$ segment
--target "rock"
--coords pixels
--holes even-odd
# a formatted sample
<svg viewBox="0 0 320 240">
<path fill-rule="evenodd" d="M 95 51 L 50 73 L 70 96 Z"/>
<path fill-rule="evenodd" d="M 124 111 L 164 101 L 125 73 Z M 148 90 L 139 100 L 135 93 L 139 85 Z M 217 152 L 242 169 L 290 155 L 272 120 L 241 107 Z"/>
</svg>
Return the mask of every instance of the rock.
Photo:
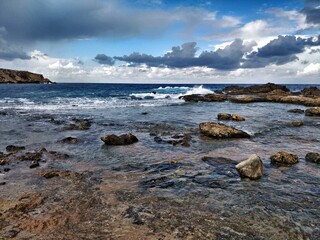
<svg viewBox="0 0 320 240">
<path fill-rule="evenodd" d="M 312 107 L 314 108 L 310 108 L 306 109 L 305 114 L 307 116 L 315 116 L 319 117 L 320 115 L 320 107 Z"/>
<path fill-rule="evenodd" d="M 39 167 L 40 166 L 38 161 L 32 161 L 31 165 L 28 167 L 32 169 L 33 168 Z"/>
<path fill-rule="evenodd" d="M 232 120 L 235 121 L 245 121 L 245 118 L 240 115 L 236 114 L 232 114 L 231 117 Z"/>
<path fill-rule="evenodd" d="M 81 176 L 80 174 L 74 172 L 66 171 L 58 171 L 52 170 L 54 171 L 50 171 L 42 173 L 39 175 L 45 178 L 50 179 L 56 177 L 68 177 L 77 178 Z"/>
<path fill-rule="evenodd" d="M 4 165 L 8 162 L 4 159 L 0 159 L 0 166 L 3 165 Z"/>
<path fill-rule="evenodd" d="M 301 92 L 302 95 L 306 97 L 320 97 L 320 89 L 319 89 L 316 87 L 310 87 L 308 88 L 304 88 Z"/>
<path fill-rule="evenodd" d="M 62 143 L 67 143 L 74 144 L 79 142 L 80 141 L 76 138 L 72 137 L 67 137 L 57 142 Z"/>
<path fill-rule="evenodd" d="M 23 146 L 18 146 L 10 145 L 6 147 L 6 151 L 9 152 L 17 152 L 23 150 L 25 150 L 25 147 Z"/>
<path fill-rule="evenodd" d="M 303 122 L 299 121 L 292 121 L 294 122 L 290 122 L 289 121 L 288 126 L 293 127 L 298 127 L 303 126 Z"/>
<path fill-rule="evenodd" d="M 4 170 L 4 172 L 8 172 L 12 169 L 8 168 L 4 168 L 3 172 Z"/>
<path fill-rule="evenodd" d="M 231 120 L 232 119 L 231 114 L 225 113 L 219 113 L 217 117 L 219 121 L 220 120 Z"/>
<path fill-rule="evenodd" d="M 42 152 L 27 152 L 26 154 L 19 157 L 18 160 L 23 161 L 40 161 L 42 156 Z"/>
<path fill-rule="evenodd" d="M 191 95 L 187 95 L 179 97 L 179 99 L 182 99 L 186 101 L 187 102 L 200 102 L 198 101 L 207 102 L 222 102 L 227 100 L 228 98 L 227 96 L 220 94 L 207 94 L 205 95 L 193 94 Z"/>
<path fill-rule="evenodd" d="M 54 158 L 61 159 L 66 159 L 70 157 L 68 154 L 62 153 L 55 151 L 49 151 L 49 155 L 50 153 L 53 157 L 54 155 Z"/>
<path fill-rule="evenodd" d="M 272 83 L 266 83 L 268 84 L 259 85 L 255 85 L 247 87 L 233 86 L 229 86 L 224 88 L 223 91 L 229 94 L 235 94 L 240 95 L 262 93 L 269 93 L 274 91 L 275 90 L 280 90 L 283 92 L 290 92 L 290 91 L 287 87 L 280 85 L 279 85 Z"/>
<path fill-rule="evenodd" d="M 76 123 L 69 124 L 69 125 L 63 128 L 63 130 L 86 130 L 90 129 L 91 125 L 91 122 L 88 120 L 77 120 Z"/>
<path fill-rule="evenodd" d="M 295 164 L 299 162 L 298 156 L 296 155 L 281 151 L 280 151 L 270 157 L 271 161 L 272 164 L 279 165 L 290 165 Z"/>
<path fill-rule="evenodd" d="M 140 114 L 145 115 L 149 114 L 147 113 L 149 112 L 143 112 Z"/>
<path fill-rule="evenodd" d="M 288 111 L 288 112 L 293 113 L 303 114 L 305 111 L 301 109 L 291 109 L 289 110 Z"/>
<path fill-rule="evenodd" d="M 51 81 L 46 78 L 43 77 L 43 75 L 29 72 L 27 71 L 21 71 L 5 69 L 0 69 L 0 83 L 51 83 Z"/>
<path fill-rule="evenodd" d="M 255 155 L 251 155 L 248 159 L 242 161 L 236 165 L 236 168 L 242 178 L 247 178 L 255 180 L 255 179 L 259 179 L 263 174 L 264 170 L 263 163 L 260 158 L 260 157 L 254 154 Z"/>
<path fill-rule="evenodd" d="M 0 182 L 0 187 L 2 185 L 6 185 L 6 182 Z"/>
<path fill-rule="evenodd" d="M 229 101 L 235 103 L 246 103 L 261 102 L 265 101 L 265 99 L 261 97 L 257 97 L 249 96 L 248 97 L 244 97 L 230 98 Z"/>
<path fill-rule="evenodd" d="M 112 134 L 113 135 L 108 135 L 101 137 L 101 139 L 105 144 L 110 145 L 127 145 L 132 144 L 139 141 L 138 140 L 137 137 L 130 133 L 128 134 L 124 134 L 119 136 Z"/>
<path fill-rule="evenodd" d="M 320 163 L 320 153 L 310 152 L 306 154 L 305 159 L 308 161 L 316 163 Z"/>
<path fill-rule="evenodd" d="M 200 123 L 199 127 L 202 134 L 208 137 L 215 138 L 250 138 L 250 135 L 247 133 L 241 130 L 236 129 L 232 127 L 223 124 L 212 122 L 203 122 L 205 123 Z"/>
</svg>

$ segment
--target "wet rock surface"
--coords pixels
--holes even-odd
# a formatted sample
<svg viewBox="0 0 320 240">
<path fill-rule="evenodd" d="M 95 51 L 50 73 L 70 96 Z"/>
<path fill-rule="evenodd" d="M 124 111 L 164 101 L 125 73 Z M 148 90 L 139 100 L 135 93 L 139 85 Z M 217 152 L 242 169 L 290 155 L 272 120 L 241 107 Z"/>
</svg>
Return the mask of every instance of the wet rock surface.
<svg viewBox="0 0 320 240">
<path fill-rule="evenodd" d="M 304 125 L 303 122 L 299 121 L 292 121 L 294 122 L 290 122 L 289 121 L 288 126 L 293 127 L 300 127 Z"/>
<path fill-rule="evenodd" d="M 208 137 L 215 138 L 250 138 L 250 136 L 249 134 L 245 132 L 226 125 L 218 123 L 212 122 L 203 122 L 205 123 L 200 123 L 199 127 L 202 134 Z"/>
<path fill-rule="evenodd" d="M 320 153 L 312 152 L 308 153 L 307 153 L 305 157 L 306 160 L 312 162 L 316 163 L 320 163 Z"/>
<path fill-rule="evenodd" d="M 101 137 L 101 140 L 107 145 L 127 145 L 132 144 L 138 142 L 138 141 L 137 137 L 130 133 L 128 134 L 124 134 L 119 136 L 112 134 L 113 135 L 108 135 Z"/>
<path fill-rule="evenodd" d="M 304 114 L 305 111 L 302 109 L 290 109 L 287 111 L 291 113 Z"/>
<path fill-rule="evenodd" d="M 255 155 L 251 155 L 249 158 L 242 161 L 236 165 L 236 169 L 237 169 L 239 173 L 242 178 L 247 178 L 255 180 L 261 178 L 263 174 L 264 170 L 263 162 L 261 160 L 259 156 Z"/>
<path fill-rule="evenodd" d="M 18 146 L 10 145 L 6 147 L 6 151 L 9 152 L 16 152 L 20 151 L 25 150 L 25 147 L 23 146 Z"/>
<path fill-rule="evenodd" d="M 247 87 L 233 86 L 226 87 L 222 90 L 225 92 L 229 94 L 234 94 L 241 95 L 257 93 L 269 93 L 275 90 L 280 90 L 284 92 L 289 92 L 290 90 L 286 87 L 284 86 L 271 83 L 266 83 L 268 84 L 259 85 L 255 85 Z"/>
<path fill-rule="evenodd" d="M 79 139 L 74 137 L 67 137 L 63 139 L 58 141 L 60 143 L 64 143 L 75 144 L 79 142 Z"/>
<path fill-rule="evenodd" d="M 306 109 L 305 114 L 307 116 L 320 117 L 320 107 L 313 107 L 315 108 L 310 108 Z"/>
<path fill-rule="evenodd" d="M 299 162 L 299 160 L 298 156 L 293 154 L 281 151 L 280 151 L 270 157 L 271 161 L 272 164 L 279 165 L 291 165 L 295 164 Z"/>
</svg>

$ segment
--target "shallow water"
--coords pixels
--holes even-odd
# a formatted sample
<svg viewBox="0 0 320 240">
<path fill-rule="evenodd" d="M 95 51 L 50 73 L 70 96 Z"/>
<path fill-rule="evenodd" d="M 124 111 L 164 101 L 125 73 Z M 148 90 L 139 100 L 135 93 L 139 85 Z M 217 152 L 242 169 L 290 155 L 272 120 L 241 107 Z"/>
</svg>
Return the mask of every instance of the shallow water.
<svg viewBox="0 0 320 240">
<path fill-rule="evenodd" d="M 320 119 L 286 112 L 294 108 L 306 109 L 302 106 L 273 103 L 234 104 L 229 102 L 209 103 L 187 103 L 177 98 L 188 92 L 212 92 L 223 87 L 216 85 L 208 86 L 112 85 L 59 84 L 55 85 L 0 85 L 0 109 L 1 131 L 0 151 L 4 152 L 7 145 L 24 145 L 28 151 L 44 148 L 69 154 L 70 158 L 65 160 L 41 162 L 39 169 L 29 169 L 27 163 L 13 163 L 9 172 L 4 172 L 1 165 L 0 182 L 7 182 L 1 188 L 0 199 L 14 199 L 25 192 L 49 192 L 57 188 L 61 197 L 52 205 L 85 195 L 88 191 L 103 202 L 93 206 L 102 211 L 91 209 L 84 218 L 97 227 L 85 231 L 69 230 L 72 237 L 106 236 L 100 239 L 120 239 L 131 235 L 133 239 L 187 239 L 318 239 L 320 235 L 319 223 L 320 209 L 319 193 L 320 166 L 305 161 L 306 152 L 320 152 Z M 224 122 L 251 134 L 251 139 L 214 140 L 201 136 L 198 131 L 199 122 L 215 121 L 219 112 L 238 113 L 245 117 L 245 122 Z M 38 172 L 45 169 L 71 170 L 79 173 L 90 172 L 89 179 L 95 187 L 89 191 L 85 184 L 77 190 L 68 180 L 45 182 L 38 177 Z M 235 164 L 253 154 L 258 154 L 264 162 L 265 175 L 258 181 L 242 181 L 235 170 Z M 105 146 L 99 138 L 106 134 L 121 134 L 131 132 L 138 137 L 139 143 L 127 146 Z M 269 157 L 277 151 L 287 151 L 298 155 L 300 162 L 292 167 L 276 167 L 270 164 Z M 184 133 L 192 134 L 190 147 L 154 142 L 155 135 L 165 138 Z M 92 125 L 88 131 L 62 130 L 76 119 L 90 119 Z M 16 236 L 42 236 L 33 229 L 20 227 L 22 232 Z M 57 141 L 69 136 L 76 137 L 81 141 L 76 144 L 62 144 Z M 54 194 L 50 194 L 39 209 L 45 213 Z M 95 217 L 110 224 L 107 235 L 103 235 L 103 228 Z M 290 121 L 303 121 L 304 125 L 298 128 L 286 126 Z M 111 224 L 110 214 L 116 218 L 119 224 Z M 202 156 L 211 156 L 213 160 L 203 161 Z M 296 91 L 305 86 L 291 86 Z M 82 208 L 81 204 L 74 200 Z"/>
</svg>

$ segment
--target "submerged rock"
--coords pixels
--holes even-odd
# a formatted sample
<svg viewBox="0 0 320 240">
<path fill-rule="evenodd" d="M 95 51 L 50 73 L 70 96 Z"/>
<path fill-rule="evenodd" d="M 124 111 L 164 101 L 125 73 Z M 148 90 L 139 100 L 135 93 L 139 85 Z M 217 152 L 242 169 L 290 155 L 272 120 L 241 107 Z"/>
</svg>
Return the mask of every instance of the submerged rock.
<svg viewBox="0 0 320 240">
<path fill-rule="evenodd" d="M 137 137 L 130 133 L 128 134 L 124 134 L 119 136 L 112 134 L 113 135 L 108 135 L 101 137 L 101 139 L 105 144 L 110 145 L 127 145 L 132 144 L 139 141 L 138 140 Z"/>
<path fill-rule="evenodd" d="M 290 122 L 289 121 L 288 126 L 293 127 L 298 127 L 303 126 L 303 122 L 299 121 L 292 121 L 294 122 Z"/>
<path fill-rule="evenodd" d="M 320 153 L 310 152 L 306 154 L 305 159 L 308 161 L 316 163 L 320 163 Z"/>
<path fill-rule="evenodd" d="M 307 116 L 320 116 L 320 107 L 312 107 L 314 108 L 310 108 L 306 109 L 305 114 Z"/>
<path fill-rule="evenodd" d="M 25 150 L 25 147 L 23 146 L 18 146 L 10 145 L 6 147 L 6 151 L 9 152 L 17 152 L 23 150 Z"/>
<path fill-rule="evenodd" d="M 67 126 L 62 129 L 64 130 L 86 130 L 90 129 L 91 125 L 91 122 L 88 120 L 87 119 L 83 120 L 75 119 L 74 121 L 77 123 L 72 123 Z"/>
<path fill-rule="evenodd" d="M 238 114 L 232 114 L 231 116 L 231 120 L 236 121 L 245 121 L 245 118 L 242 116 Z"/>
<path fill-rule="evenodd" d="M 231 120 L 232 116 L 231 118 L 231 114 L 225 113 L 219 113 L 217 117 L 219 121 L 220 120 Z"/>
<path fill-rule="evenodd" d="M 67 137 L 57 142 L 62 143 L 67 143 L 74 144 L 79 142 L 80 141 L 76 138 L 72 137 Z"/>
<path fill-rule="evenodd" d="M 303 114 L 305 111 L 301 109 L 291 109 L 287 111 L 291 113 Z"/>
<path fill-rule="evenodd" d="M 208 137 L 215 138 L 250 138 L 250 135 L 247 133 L 241 130 L 239 130 L 230 126 L 225 125 L 223 124 L 212 122 L 202 122 L 204 123 L 200 123 L 199 127 L 202 134 Z"/>
<path fill-rule="evenodd" d="M 295 164 L 299 162 L 299 159 L 297 155 L 291 154 L 286 152 L 280 151 L 270 157 L 271 161 L 272 164 L 279 165 L 291 165 Z"/>
<path fill-rule="evenodd" d="M 254 154 L 255 155 L 251 155 L 248 159 L 241 161 L 238 165 L 237 163 L 236 168 L 242 178 L 247 178 L 255 180 L 255 179 L 259 179 L 263 174 L 264 170 L 263 163 L 260 158 L 260 157 Z"/>
</svg>

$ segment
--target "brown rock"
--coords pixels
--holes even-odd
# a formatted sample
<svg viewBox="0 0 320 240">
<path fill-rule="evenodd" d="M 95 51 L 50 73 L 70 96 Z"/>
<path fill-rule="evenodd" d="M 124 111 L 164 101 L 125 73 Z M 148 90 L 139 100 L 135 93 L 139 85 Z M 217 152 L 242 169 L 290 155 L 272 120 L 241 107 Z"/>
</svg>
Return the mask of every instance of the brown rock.
<svg viewBox="0 0 320 240">
<path fill-rule="evenodd" d="M 319 89 L 316 87 L 310 87 L 308 88 L 304 88 L 301 92 L 302 95 L 306 97 L 320 97 L 320 89 Z"/>
<path fill-rule="evenodd" d="M 231 120 L 232 118 L 231 114 L 225 113 L 219 113 L 217 117 L 219 121 L 220 120 Z"/>
<path fill-rule="evenodd" d="M 62 143 L 67 143 L 74 144 L 79 142 L 80 141 L 76 138 L 72 137 L 67 137 L 57 142 Z"/>
<path fill-rule="evenodd" d="M 303 126 L 303 122 L 299 121 L 292 121 L 294 122 L 290 122 L 289 121 L 288 126 L 293 127 L 298 127 Z"/>
<path fill-rule="evenodd" d="M 269 93 L 275 90 L 280 90 L 283 92 L 287 92 L 291 91 L 286 87 L 281 85 L 279 85 L 272 83 L 266 83 L 268 84 L 259 85 L 255 85 L 247 87 L 231 86 L 229 86 L 223 89 L 223 91 L 229 94 L 243 95 L 248 94 L 265 93 Z"/>
<path fill-rule="evenodd" d="M 271 161 L 272 164 L 279 165 L 290 165 L 295 164 L 299 162 L 298 156 L 296 155 L 281 151 L 280 151 L 270 157 Z"/>
<path fill-rule="evenodd" d="M 236 165 L 236 168 L 242 178 L 247 178 L 255 180 L 255 179 L 259 179 L 263 174 L 264 170 L 263 163 L 260 158 L 260 157 L 254 154 L 255 155 L 251 155 L 248 159 L 242 161 Z"/>
<path fill-rule="evenodd" d="M 6 147 L 6 151 L 9 152 L 17 152 L 23 150 L 25 150 L 25 147 L 23 146 L 18 146 L 10 145 Z"/>
<path fill-rule="evenodd" d="M 213 138 L 250 138 L 250 136 L 249 134 L 245 132 L 226 125 L 218 123 L 212 122 L 203 122 L 205 123 L 200 123 L 199 128 L 200 128 L 200 132 L 204 135 Z"/>
<path fill-rule="evenodd" d="M 235 121 L 245 121 L 245 118 L 237 114 L 232 114 L 231 117 L 232 120 Z"/>
<path fill-rule="evenodd" d="M 127 145 L 132 144 L 139 141 L 138 140 L 137 137 L 130 133 L 128 134 L 124 134 L 119 136 L 112 134 L 113 135 L 108 135 L 101 137 L 101 139 L 105 144 L 110 145 Z"/>
<path fill-rule="evenodd" d="M 320 107 L 312 107 L 314 108 L 310 108 L 306 109 L 305 114 L 307 116 L 315 116 L 319 117 L 320 115 Z"/>
<path fill-rule="evenodd" d="M 320 153 L 310 152 L 306 154 L 305 159 L 308 161 L 316 163 L 320 163 Z"/>
</svg>

